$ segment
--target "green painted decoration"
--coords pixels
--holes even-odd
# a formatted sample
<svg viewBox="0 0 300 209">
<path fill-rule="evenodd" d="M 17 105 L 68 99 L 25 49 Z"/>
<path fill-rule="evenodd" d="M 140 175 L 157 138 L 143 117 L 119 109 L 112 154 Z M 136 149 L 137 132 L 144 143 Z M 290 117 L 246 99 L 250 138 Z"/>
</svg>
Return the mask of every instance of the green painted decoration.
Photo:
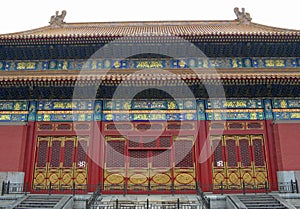
<svg viewBox="0 0 300 209">
<path fill-rule="evenodd" d="M 265 119 L 267 120 L 271 120 L 273 119 L 272 106 L 272 101 L 270 99 L 266 99 L 265 101 L 264 99 L 264 109 Z"/>
<path fill-rule="evenodd" d="M 221 98 L 223 99 L 211 99 L 207 100 L 206 107 L 208 109 L 259 109 L 263 108 L 263 105 L 262 100 L 258 99 L 225 99 Z"/>
<path fill-rule="evenodd" d="M 30 101 L 29 107 L 28 120 L 29 121 L 34 121 L 36 120 L 37 106 L 37 102 L 35 101 Z"/>
<path fill-rule="evenodd" d="M 8 110 L 12 111 L 13 110 L 17 111 L 22 110 L 28 110 L 28 102 L 26 101 L 0 101 L 0 110 L 4 110 L 8 111 Z"/>
<path fill-rule="evenodd" d="M 52 100 L 30 101 L 0 101 L 0 122 L 15 122 L 38 121 L 108 121 L 175 121 L 216 120 L 300 120 L 300 99 L 287 99 L 279 98 L 277 99 L 219 99 L 199 100 L 195 101 L 190 99 L 170 100 L 99 100 L 95 101 L 89 100 L 68 100 L 64 101 Z"/>
<path fill-rule="evenodd" d="M 204 120 L 206 119 L 205 114 L 205 101 L 203 100 L 198 100 L 197 103 L 197 112 L 198 120 Z"/>
<path fill-rule="evenodd" d="M 87 60 L 81 59 L 47 60 L 29 60 L 21 61 L 5 60 L 0 60 L 0 71 L 21 70 L 85 70 L 90 69 L 90 70 L 113 69 L 151 69 L 155 68 L 162 69 L 170 68 L 177 69 L 183 69 L 187 68 L 191 69 L 196 68 L 271 68 L 295 68 L 300 67 L 300 57 L 226 57 L 218 58 L 210 57 L 212 58 L 200 57 L 191 57 L 189 58 L 173 58 L 175 59 L 161 58 L 155 59 L 155 58 L 144 60 L 146 59 L 125 59 L 119 58 L 113 59 L 91 59 Z"/>
</svg>

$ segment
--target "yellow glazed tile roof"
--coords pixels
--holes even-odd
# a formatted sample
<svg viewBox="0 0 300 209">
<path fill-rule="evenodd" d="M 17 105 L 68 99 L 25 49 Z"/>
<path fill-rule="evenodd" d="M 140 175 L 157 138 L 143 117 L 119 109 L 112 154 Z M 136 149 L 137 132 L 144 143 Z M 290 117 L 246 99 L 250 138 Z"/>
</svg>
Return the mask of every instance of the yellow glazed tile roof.
<svg viewBox="0 0 300 209">
<path fill-rule="evenodd" d="M 0 39 L 38 38 L 81 37 L 109 37 L 120 36 L 124 37 L 137 36 L 189 36 L 216 35 L 285 35 L 300 35 L 300 30 L 292 30 L 267 26 L 255 23 L 243 24 L 237 20 L 230 20 L 228 21 L 165 21 L 133 22 L 110 22 L 88 23 L 63 23 L 60 25 L 51 25 L 31 30 L 16 33 L 4 34 L 0 35 Z"/>
</svg>

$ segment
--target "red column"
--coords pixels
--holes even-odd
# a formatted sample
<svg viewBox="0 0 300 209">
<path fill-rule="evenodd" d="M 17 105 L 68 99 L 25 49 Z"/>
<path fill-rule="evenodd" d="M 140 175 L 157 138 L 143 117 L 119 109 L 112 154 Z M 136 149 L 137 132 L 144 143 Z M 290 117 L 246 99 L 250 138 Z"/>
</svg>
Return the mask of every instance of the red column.
<svg viewBox="0 0 300 209">
<path fill-rule="evenodd" d="M 29 188 L 27 189 L 31 190 L 31 188 L 33 177 L 34 161 L 36 146 L 36 140 L 35 129 L 36 124 L 37 123 L 29 121 L 27 125 L 26 138 L 25 150 L 24 157 L 24 166 L 25 176 L 24 183 L 28 183 Z"/>
<path fill-rule="evenodd" d="M 199 129 L 198 136 L 199 145 L 198 149 L 197 160 L 199 167 L 197 171 L 197 179 L 200 183 L 202 190 L 206 192 L 211 190 L 210 189 L 210 185 L 212 184 L 212 178 L 211 157 L 210 144 L 207 132 L 207 121 L 198 121 L 198 131 Z"/>
<path fill-rule="evenodd" d="M 100 164 L 101 166 L 100 157 L 102 152 L 101 151 L 100 140 L 101 142 L 100 132 L 100 128 L 101 122 L 98 122 L 94 121 L 96 122 L 91 122 L 90 140 L 89 149 L 88 156 L 89 154 L 89 162 L 90 164 L 88 172 L 88 177 L 89 181 L 88 181 L 91 186 L 89 191 L 94 191 L 99 183 L 101 183 Z"/>
<path fill-rule="evenodd" d="M 268 169 L 269 179 L 270 189 L 273 191 L 277 191 L 278 189 L 277 176 L 276 172 L 278 168 L 277 165 L 278 160 L 276 154 L 275 136 L 274 131 L 275 127 L 274 126 L 273 121 L 267 120 L 269 121 L 265 121 L 265 131 L 266 135 L 265 140 L 266 148 L 267 156 L 266 154 L 268 165 Z"/>
</svg>

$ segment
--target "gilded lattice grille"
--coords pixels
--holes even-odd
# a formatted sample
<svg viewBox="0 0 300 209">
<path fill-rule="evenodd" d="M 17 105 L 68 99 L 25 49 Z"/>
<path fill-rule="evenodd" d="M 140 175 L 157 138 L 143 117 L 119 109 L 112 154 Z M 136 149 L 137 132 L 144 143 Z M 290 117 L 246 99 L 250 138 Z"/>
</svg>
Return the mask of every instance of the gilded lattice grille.
<svg viewBox="0 0 300 209">
<path fill-rule="evenodd" d="M 75 152 L 76 160 L 74 167 L 74 173 L 75 183 L 78 189 L 79 188 L 85 189 L 87 182 L 87 159 L 88 145 L 89 137 L 85 136 L 79 136 L 77 137 L 76 146 L 77 144 Z"/>
<path fill-rule="evenodd" d="M 70 140 L 66 141 L 65 140 L 64 156 L 63 166 L 66 167 L 72 167 L 74 160 L 74 141 Z"/>
<path fill-rule="evenodd" d="M 79 140 L 78 143 L 78 152 L 77 161 L 77 165 L 81 162 L 86 162 L 87 145 L 87 141 L 85 140 Z"/>
<path fill-rule="evenodd" d="M 194 154 L 194 140 L 193 136 L 189 136 L 185 137 L 179 137 L 174 139 L 174 162 L 175 166 L 174 171 L 174 181 L 175 189 L 191 189 L 195 187 L 195 175 Z"/>
<path fill-rule="evenodd" d="M 105 149 L 104 190 L 110 191 L 115 190 L 124 190 L 125 188 L 130 191 L 147 191 L 150 189 L 151 191 L 158 190 L 171 191 L 173 185 L 176 190 L 195 190 L 195 184 L 194 141 L 194 136 L 177 137 L 167 136 L 161 136 L 157 137 L 151 136 L 132 136 L 125 137 L 123 136 L 105 136 Z"/>
<path fill-rule="evenodd" d="M 240 147 L 239 145 L 240 150 L 241 166 L 251 166 L 251 155 L 250 151 L 249 140 L 247 139 L 242 139 L 239 141 Z"/>
<path fill-rule="evenodd" d="M 107 144 L 106 148 L 107 152 L 106 157 L 106 167 L 116 167 L 116 168 L 120 167 L 120 168 L 125 166 L 125 142 L 124 140 L 122 141 L 108 141 Z"/>
<path fill-rule="evenodd" d="M 128 184 L 128 189 L 133 190 L 147 190 L 148 183 L 150 178 L 149 179 L 150 167 L 150 151 L 148 150 L 129 150 L 129 156 L 128 163 L 129 161 L 128 168 L 128 179 L 127 186 Z M 145 142 L 145 139 L 141 141 Z"/>
<path fill-rule="evenodd" d="M 61 141 L 59 140 L 54 140 L 56 141 L 52 141 L 51 158 L 50 163 L 50 167 L 59 167 L 60 163 L 61 145 Z"/>
<path fill-rule="evenodd" d="M 159 147 L 166 147 L 167 148 L 171 146 L 171 137 L 167 137 L 166 135 L 166 137 L 162 136 L 159 138 Z"/>
<path fill-rule="evenodd" d="M 128 141 L 128 146 L 131 147 L 139 147 L 140 145 L 140 138 L 138 137 L 130 137 L 130 139 Z"/>
<path fill-rule="evenodd" d="M 252 141 L 253 145 L 254 159 L 255 166 L 264 166 L 265 164 L 263 151 L 263 147 L 262 140 L 258 139 L 253 139 Z"/>
<path fill-rule="evenodd" d="M 155 148 L 157 147 L 156 140 L 156 138 L 154 137 L 143 137 L 142 140 L 142 147 Z"/>
<path fill-rule="evenodd" d="M 107 190 L 123 190 L 124 188 L 124 182 L 126 178 L 126 170 L 125 166 L 126 158 L 126 141 L 124 137 L 122 136 L 106 136 L 105 139 L 105 158 L 104 179 L 104 189 Z"/>
<path fill-rule="evenodd" d="M 49 147 L 49 143 L 50 137 L 41 137 L 38 139 L 37 146 L 36 157 L 35 166 L 35 170 L 33 184 L 34 184 L 36 188 L 41 189 L 46 187 L 47 185 L 47 180 L 46 182 L 47 176 L 48 163 Z"/>
<path fill-rule="evenodd" d="M 220 166 L 219 165 L 219 164 L 223 164 L 223 155 L 222 140 L 221 140 L 217 137 L 213 140 L 212 141 L 212 149 L 214 158 L 213 159 L 215 168 L 216 167 Z"/>
<path fill-rule="evenodd" d="M 254 180 L 253 180 L 257 186 L 257 187 L 262 188 L 265 186 L 265 182 L 268 181 L 267 169 L 267 165 L 265 159 L 266 158 L 264 148 L 264 141 L 262 136 L 260 135 L 253 135 L 251 136 L 252 148 L 253 155 L 254 160 L 253 165 L 253 169 L 255 170 L 254 175 Z"/>
<path fill-rule="evenodd" d="M 130 162 L 129 166 L 132 167 L 143 168 L 148 167 L 148 151 L 130 151 L 129 154 L 130 158 Z"/>
<path fill-rule="evenodd" d="M 48 149 L 48 145 L 49 143 L 46 137 L 45 141 L 40 140 L 38 144 L 37 161 L 36 167 L 46 167 L 47 159 Z"/>
<path fill-rule="evenodd" d="M 223 183 L 226 178 L 226 174 L 225 163 L 224 159 L 225 159 L 224 153 L 224 149 L 223 145 L 224 141 L 222 137 L 222 136 L 217 135 L 215 136 L 211 136 L 211 145 L 213 156 L 213 180 L 214 188 L 217 189 L 221 183 Z"/>
<path fill-rule="evenodd" d="M 228 138 L 224 139 L 226 140 L 225 144 L 226 142 L 226 149 L 227 161 L 228 167 L 237 167 L 237 158 L 236 145 L 236 141 L 230 137 L 228 140 Z"/>
<path fill-rule="evenodd" d="M 48 137 L 39 136 L 37 140 L 36 154 L 33 184 L 33 189 L 48 189 L 50 185 L 54 189 L 71 189 L 75 185 L 76 188 L 82 187 L 82 185 L 87 184 L 87 153 L 88 143 L 89 137 L 85 136 L 46 136 Z"/>
<path fill-rule="evenodd" d="M 156 151 L 152 151 L 152 167 L 157 167 L 155 168 L 164 167 L 169 168 L 171 165 L 170 150 L 154 150 Z"/>
<path fill-rule="evenodd" d="M 175 167 L 193 167 L 193 141 L 189 140 L 176 140 L 175 145 Z"/>
<path fill-rule="evenodd" d="M 213 156 L 213 160 L 212 164 L 213 170 L 213 179 L 214 189 L 217 190 L 221 188 L 221 186 L 225 189 L 242 189 L 243 185 L 250 189 L 259 188 L 263 188 L 268 180 L 266 158 L 264 150 L 264 140 L 263 135 L 225 135 L 223 136 L 211 136 L 211 145 Z"/>
</svg>

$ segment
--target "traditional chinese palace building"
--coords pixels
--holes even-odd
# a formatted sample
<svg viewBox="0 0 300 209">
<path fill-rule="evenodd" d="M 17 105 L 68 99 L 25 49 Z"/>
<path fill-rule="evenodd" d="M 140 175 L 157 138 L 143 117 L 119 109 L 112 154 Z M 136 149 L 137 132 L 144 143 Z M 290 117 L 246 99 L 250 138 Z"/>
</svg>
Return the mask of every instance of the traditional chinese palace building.
<svg viewBox="0 0 300 209">
<path fill-rule="evenodd" d="M 28 185 L 28 190 L 33 193 L 49 189 L 81 189 L 101 183 L 103 193 L 191 193 L 195 193 L 198 182 L 203 191 L 216 193 L 228 190 L 242 191 L 244 185 L 249 189 L 277 191 L 279 183 L 300 179 L 300 160 L 299 156 L 300 138 L 300 31 L 266 26 L 252 22 L 249 14 L 235 9 L 237 19 L 225 21 L 168 21 L 146 22 L 70 23 L 64 21 L 66 12 L 52 16 L 48 26 L 22 32 L 0 35 L 0 168 L 2 180 L 17 181 Z"/>
</svg>

